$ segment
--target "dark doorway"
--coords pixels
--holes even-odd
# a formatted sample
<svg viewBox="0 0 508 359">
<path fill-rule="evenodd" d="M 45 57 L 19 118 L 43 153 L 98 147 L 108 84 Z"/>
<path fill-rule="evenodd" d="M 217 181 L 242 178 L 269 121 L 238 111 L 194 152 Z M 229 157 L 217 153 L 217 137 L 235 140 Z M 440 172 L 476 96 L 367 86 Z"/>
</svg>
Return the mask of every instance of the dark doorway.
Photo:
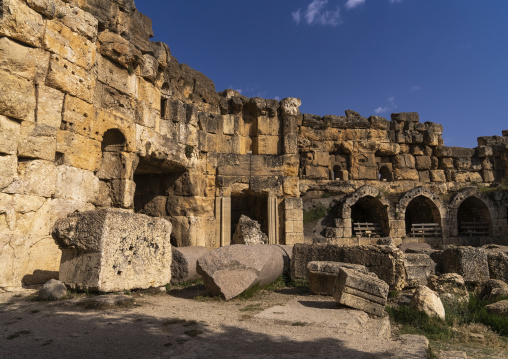
<svg viewBox="0 0 508 359">
<path fill-rule="evenodd" d="M 472 236 L 486 236 L 491 235 L 492 231 L 491 219 L 488 207 L 483 201 L 476 197 L 469 197 L 462 202 L 458 209 L 457 215 L 458 229 L 459 235 Z"/>
<path fill-rule="evenodd" d="M 365 196 L 358 200 L 351 208 L 351 213 L 353 236 L 361 235 L 388 236 L 389 232 L 388 215 L 386 206 L 378 199 L 371 196 Z"/>
<path fill-rule="evenodd" d="M 393 179 L 392 174 L 390 170 L 387 166 L 381 166 L 379 170 L 379 179 L 380 181 L 384 181 L 391 182 Z"/>
<path fill-rule="evenodd" d="M 417 236 L 435 236 L 441 234 L 441 218 L 439 210 L 435 203 L 430 199 L 424 196 L 419 196 L 410 201 L 406 209 L 405 218 L 406 235 Z"/>
<path fill-rule="evenodd" d="M 231 195 L 231 238 L 232 238 L 240 218 L 242 214 L 247 216 L 252 219 L 259 222 L 261 227 L 261 231 L 267 235 L 268 235 L 268 196 L 265 194 L 258 194 L 250 191 L 245 193 Z"/>
</svg>

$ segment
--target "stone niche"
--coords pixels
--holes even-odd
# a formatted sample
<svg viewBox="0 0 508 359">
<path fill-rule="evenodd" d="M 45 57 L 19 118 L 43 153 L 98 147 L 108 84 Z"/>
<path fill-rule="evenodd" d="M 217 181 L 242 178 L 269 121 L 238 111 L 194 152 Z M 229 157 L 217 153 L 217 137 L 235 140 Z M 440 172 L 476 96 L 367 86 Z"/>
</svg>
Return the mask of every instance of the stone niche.
<svg viewBox="0 0 508 359">
<path fill-rule="evenodd" d="M 160 218 L 154 218 L 139 214 L 135 214 L 119 210 L 105 209 L 101 210 L 71 214 L 66 218 L 58 220 L 53 227 L 53 236 L 62 251 L 59 275 L 61 281 L 71 288 L 75 289 L 105 292 L 121 291 L 127 289 L 157 287 L 169 283 L 171 279 L 171 268 L 172 254 L 170 240 L 172 225 L 167 220 Z"/>
</svg>

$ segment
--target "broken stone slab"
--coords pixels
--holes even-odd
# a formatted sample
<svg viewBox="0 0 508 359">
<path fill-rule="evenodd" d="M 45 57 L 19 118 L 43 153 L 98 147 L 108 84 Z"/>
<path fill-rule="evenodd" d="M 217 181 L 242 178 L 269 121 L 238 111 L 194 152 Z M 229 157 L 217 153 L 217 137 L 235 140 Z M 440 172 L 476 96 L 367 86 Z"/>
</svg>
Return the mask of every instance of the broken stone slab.
<svg viewBox="0 0 508 359">
<path fill-rule="evenodd" d="M 169 283 L 171 278 L 171 264 L 172 256 L 170 240 L 172 226 L 170 222 L 161 218 L 155 218 L 113 209 L 98 210 L 71 214 L 66 218 L 58 220 L 53 227 L 53 237 L 62 251 L 62 255 L 59 274 L 60 280 L 73 289 L 107 292 L 123 291 L 127 289 L 157 287 Z"/>
<path fill-rule="evenodd" d="M 340 272 L 341 268 L 345 268 L 352 269 L 364 274 L 376 276 L 375 274 L 368 272 L 367 268 L 362 265 L 338 262 L 324 261 L 312 261 L 308 263 L 308 286 L 311 293 L 322 295 L 333 295 L 333 292 L 336 280 Z"/>
<path fill-rule="evenodd" d="M 353 246 L 326 244 L 308 244 L 298 243 L 293 246 L 293 257 L 291 263 L 291 275 L 293 279 L 302 279 L 307 278 L 308 274 L 307 264 L 311 261 L 329 261 L 349 263 L 364 265 L 370 272 L 374 273 L 381 279 L 390 285 L 390 287 L 396 290 L 400 290 L 404 288 L 406 280 L 406 273 L 404 262 L 403 253 L 398 249 L 391 246 L 369 245 L 361 245 Z"/>
<path fill-rule="evenodd" d="M 500 297 L 508 296 L 508 284 L 500 280 L 491 279 L 481 283 L 478 289 L 478 297 L 483 300 L 493 300 Z"/>
<path fill-rule="evenodd" d="M 487 259 L 489 268 L 490 278 L 493 279 L 501 280 L 508 283 L 508 246 L 503 246 L 491 244 L 481 247 L 487 254 Z"/>
<path fill-rule="evenodd" d="M 345 268 L 341 268 L 336 280 L 333 295 L 339 304 L 345 305 L 357 309 L 379 316 L 383 316 L 388 294 L 389 288 L 387 283 L 373 276 L 361 273 L 352 269 Z"/>
<path fill-rule="evenodd" d="M 267 244 L 268 240 L 267 236 L 261 230 L 260 223 L 242 214 L 240 218 L 233 236 L 232 241 L 233 244 L 244 244 L 248 245 L 261 244 Z"/>
<path fill-rule="evenodd" d="M 172 247 L 171 279 L 171 283 L 178 283 L 186 281 L 191 281 L 199 278 L 196 268 L 197 260 L 209 251 L 205 247 L 197 246 L 190 246 L 188 247 Z"/>
<path fill-rule="evenodd" d="M 499 315 L 501 316 L 508 317 L 508 300 L 502 300 L 495 303 L 485 306 L 486 311 L 491 314 Z"/>
<path fill-rule="evenodd" d="M 490 278 L 489 273 L 489 268 L 487 254 L 482 248 L 466 247 L 455 247 L 451 248 L 448 248 L 439 253 L 437 252 L 432 254 L 432 259 L 438 264 L 436 269 L 443 273 L 456 273 L 462 276 L 466 283 L 477 284 Z"/>
<path fill-rule="evenodd" d="M 404 253 L 404 262 L 406 270 L 407 278 L 407 282 L 406 287 L 417 287 L 421 285 L 426 285 L 429 277 L 435 273 L 436 263 L 431 259 L 429 255 L 425 254 L 411 253 Z"/>
<path fill-rule="evenodd" d="M 52 279 L 43 284 L 38 294 L 38 299 L 43 300 L 58 300 L 64 298 L 67 294 L 67 289 L 65 285 L 59 280 Z"/>
<path fill-rule="evenodd" d="M 458 274 L 454 273 L 446 273 L 438 276 L 434 275 L 429 276 L 427 283 L 428 287 L 439 294 L 441 298 L 453 302 L 457 300 L 467 303 L 469 300 L 469 293 L 465 285 L 463 277 Z"/>
<path fill-rule="evenodd" d="M 416 290 L 410 303 L 410 307 L 416 310 L 424 312 L 431 317 L 436 316 L 444 320 L 445 318 L 445 310 L 440 298 L 438 297 L 436 293 L 429 288 L 425 286 L 419 286 Z"/>
<path fill-rule="evenodd" d="M 199 258 L 197 262 L 197 272 L 201 275 L 208 294 L 214 296 L 220 296 L 227 300 L 236 297 L 247 289 L 252 287 L 257 284 L 264 285 L 272 283 L 282 274 L 284 266 L 284 253 L 282 249 L 275 245 L 232 245 L 219 248 L 209 252 Z"/>
</svg>

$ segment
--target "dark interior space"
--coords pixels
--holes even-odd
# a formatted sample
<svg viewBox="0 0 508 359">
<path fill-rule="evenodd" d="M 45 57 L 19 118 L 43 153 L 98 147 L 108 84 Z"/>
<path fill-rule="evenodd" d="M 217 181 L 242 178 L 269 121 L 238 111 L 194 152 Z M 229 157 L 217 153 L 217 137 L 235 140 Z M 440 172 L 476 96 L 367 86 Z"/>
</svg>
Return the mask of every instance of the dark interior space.
<svg viewBox="0 0 508 359">
<path fill-rule="evenodd" d="M 459 207 L 457 215 L 458 229 L 459 235 L 491 235 L 492 231 L 491 219 L 488 208 L 484 202 L 478 198 L 474 197 L 469 197 L 463 201 Z"/>
<path fill-rule="evenodd" d="M 382 204 L 380 200 L 371 196 L 365 196 L 358 200 L 351 208 L 351 215 L 353 232 L 353 236 L 359 235 L 363 235 L 363 230 L 358 228 L 363 228 L 364 230 L 371 231 L 380 236 L 389 236 L 389 230 L 387 208 Z M 354 223 L 368 223 L 373 225 L 360 227 Z M 369 229 L 370 227 L 374 227 L 374 229 Z"/>
<path fill-rule="evenodd" d="M 406 233 L 410 234 L 414 224 L 435 224 L 440 227 L 441 225 L 441 217 L 438 208 L 433 201 L 428 198 L 424 196 L 419 196 L 415 198 L 408 204 L 405 215 L 405 219 Z"/>
<path fill-rule="evenodd" d="M 257 221 L 260 223 L 262 232 L 268 235 L 268 196 L 265 194 L 257 194 L 253 192 L 245 192 L 247 193 L 236 194 L 232 194 L 231 199 L 231 236 L 233 236 L 240 218 L 242 214 L 247 216 L 252 219 Z"/>
</svg>

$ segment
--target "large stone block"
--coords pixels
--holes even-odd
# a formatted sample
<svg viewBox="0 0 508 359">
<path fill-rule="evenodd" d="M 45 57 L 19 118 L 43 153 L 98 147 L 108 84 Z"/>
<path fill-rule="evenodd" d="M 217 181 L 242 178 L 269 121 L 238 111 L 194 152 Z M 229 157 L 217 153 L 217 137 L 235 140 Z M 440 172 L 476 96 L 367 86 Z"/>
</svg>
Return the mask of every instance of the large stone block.
<svg viewBox="0 0 508 359">
<path fill-rule="evenodd" d="M 191 246 L 187 247 L 172 247 L 171 281 L 171 283 L 177 283 L 194 280 L 199 278 L 196 266 L 199 258 L 208 252 L 207 247 L 197 246 Z"/>
<path fill-rule="evenodd" d="M 337 278 L 340 272 L 341 268 L 349 268 L 364 274 L 369 274 L 369 273 L 365 266 L 347 263 L 326 261 L 312 261 L 308 263 L 308 285 L 311 293 L 323 295 L 333 295 L 333 292 Z"/>
<path fill-rule="evenodd" d="M 143 215 L 113 210 L 100 210 L 73 214 L 56 222 L 53 229 L 53 236 L 62 250 L 62 258 L 60 268 L 60 280 L 72 288 L 105 292 L 120 291 L 128 289 L 156 287 L 167 284 L 171 279 L 171 264 L 172 256 L 170 240 L 171 230 L 171 223 L 161 218 L 154 218 Z"/>
<path fill-rule="evenodd" d="M 23 78 L 15 76 L 3 71 L 0 71 L 0 114 L 6 116 L 22 120 L 34 122 L 34 118 L 36 102 L 35 99 L 35 88 L 33 82 Z"/>
<path fill-rule="evenodd" d="M 133 69 L 141 62 L 142 57 L 142 53 L 126 39 L 118 34 L 107 30 L 101 32 L 98 37 L 100 45 L 99 51 L 104 56 L 114 61 L 127 69 L 130 67 Z"/>
<path fill-rule="evenodd" d="M 39 85 L 37 93 L 37 108 L 36 119 L 37 123 L 46 125 L 51 126 L 56 128 L 60 128 L 61 123 L 62 119 L 62 112 L 64 97 L 64 93 L 58 90 L 43 85 Z"/>
<path fill-rule="evenodd" d="M 35 47 L 39 47 L 45 30 L 44 23 L 42 16 L 27 6 L 24 2 L 17 0 L 3 0 L 0 4 L 0 36 L 6 36 Z"/>
<path fill-rule="evenodd" d="M 45 85 L 53 87 L 71 95 L 79 98 L 92 104 L 95 86 L 95 79 L 91 73 L 56 54 L 51 54 L 49 69 Z"/>
<path fill-rule="evenodd" d="M 41 125 L 30 122 L 24 122 L 21 124 L 20 137 L 20 141 L 18 145 L 18 156 L 21 157 L 43 159 L 49 161 L 54 161 L 55 159 L 56 142 L 57 128 L 45 125 Z"/>
<path fill-rule="evenodd" d="M 364 265 L 370 272 L 374 273 L 381 279 L 388 283 L 390 287 L 399 290 L 405 286 L 406 280 L 406 273 L 404 265 L 403 253 L 398 249 L 388 246 L 349 246 L 325 244 L 307 244 L 299 243 L 294 245 L 293 250 L 293 255 L 291 263 L 291 274 L 292 278 L 306 278 L 308 274 L 307 264 L 311 261 L 328 261 L 341 262 Z"/>
<path fill-rule="evenodd" d="M 63 108 L 63 115 L 60 129 L 65 130 L 79 134 L 83 136 L 90 137 L 92 125 L 95 123 L 95 110 L 93 105 L 76 97 L 70 96 L 66 96 Z"/>
<path fill-rule="evenodd" d="M 59 21 L 48 20 L 46 23 L 46 29 L 43 41 L 43 48 L 66 59 L 67 60 L 83 68 L 88 70 L 95 64 L 96 52 L 96 46 L 91 41 L 75 32 L 63 24 Z"/>
<path fill-rule="evenodd" d="M 492 279 L 501 280 L 508 283 L 508 246 L 491 245 L 487 245 L 482 247 L 487 254 L 487 258 L 488 262 L 490 277 Z"/>
<path fill-rule="evenodd" d="M 96 171 L 100 168 L 101 155 L 102 155 L 100 142 L 88 138 L 68 131 L 58 131 L 57 138 L 57 160 L 59 164 L 66 164 L 70 166 L 92 171 Z"/>
<path fill-rule="evenodd" d="M 336 280 L 333 294 L 338 303 L 347 306 L 365 311 L 365 312 L 379 316 L 383 316 L 389 289 L 388 284 L 381 280 L 373 276 L 361 273 L 355 270 L 347 268 L 342 268 Z"/>
<path fill-rule="evenodd" d="M 2 191 L 6 193 L 17 194 L 29 194 L 44 197 L 51 197 L 55 194 L 56 176 L 56 168 L 53 162 L 41 160 L 29 160 L 29 161 L 18 162 L 18 177 L 8 186 Z"/>
<path fill-rule="evenodd" d="M 100 56 L 98 60 L 98 80 L 108 85 L 125 94 L 132 95 L 137 94 L 137 77 L 130 74 L 128 70 L 112 62 L 104 57 Z"/>
<path fill-rule="evenodd" d="M 8 154 L 13 155 L 17 154 L 17 148 L 19 140 L 20 130 L 20 123 L 9 119 L 9 118 L 0 115 L 0 154 Z"/>
<path fill-rule="evenodd" d="M 407 287 L 416 287 L 420 285 L 426 285 L 429 276 L 435 274 L 436 263 L 431 259 L 429 255 L 425 254 L 413 253 L 404 253 L 404 264 L 406 269 L 407 277 Z"/>
<path fill-rule="evenodd" d="M 286 252 L 277 245 L 229 245 L 209 252 L 198 259 L 197 270 L 198 274 L 202 275 L 205 286 L 208 293 L 213 296 L 220 296 L 227 300 L 237 296 L 249 288 L 257 284 L 262 285 L 269 284 L 273 282 L 282 274 Z"/>
<path fill-rule="evenodd" d="M 437 261 L 438 268 L 443 273 L 456 273 L 462 276 L 466 282 L 473 283 L 479 283 L 490 278 L 489 273 L 489 268 L 487 254 L 482 248 L 464 247 L 457 247 L 455 248 L 448 248 L 439 254 L 433 255 L 433 259 Z"/>
</svg>

